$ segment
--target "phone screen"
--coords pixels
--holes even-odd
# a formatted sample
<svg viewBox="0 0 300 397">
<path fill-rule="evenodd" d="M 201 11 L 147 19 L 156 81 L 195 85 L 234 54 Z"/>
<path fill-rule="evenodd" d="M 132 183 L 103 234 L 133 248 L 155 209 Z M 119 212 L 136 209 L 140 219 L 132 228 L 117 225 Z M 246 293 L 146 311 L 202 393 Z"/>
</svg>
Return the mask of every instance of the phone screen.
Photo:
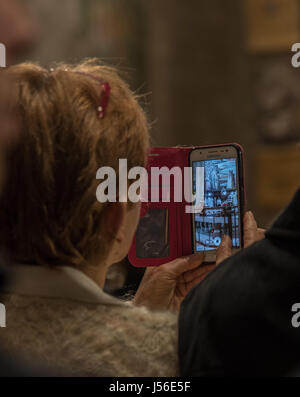
<svg viewBox="0 0 300 397">
<path fill-rule="evenodd" d="M 222 236 L 225 234 L 231 236 L 233 248 L 240 248 L 240 215 L 239 192 L 237 173 L 237 158 L 221 158 L 215 159 L 196 161 L 192 161 L 193 173 L 193 192 L 196 193 L 196 167 L 204 167 L 204 207 L 201 213 L 196 213 L 193 215 L 194 229 L 195 252 L 214 250 L 220 245 Z"/>
</svg>

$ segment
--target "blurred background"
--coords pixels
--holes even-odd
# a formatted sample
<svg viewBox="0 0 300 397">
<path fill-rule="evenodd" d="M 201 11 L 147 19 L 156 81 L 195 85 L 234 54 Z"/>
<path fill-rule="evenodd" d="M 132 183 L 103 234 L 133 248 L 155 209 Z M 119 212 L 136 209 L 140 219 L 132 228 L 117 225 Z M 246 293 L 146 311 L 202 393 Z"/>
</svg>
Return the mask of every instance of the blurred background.
<svg viewBox="0 0 300 397">
<path fill-rule="evenodd" d="M 246 180 L 248 207 L 254 212 L 261 227 L 267 227 L 291 198 L 300 183 L 300 147 L 296 145 L 300 136 L 300 71 L 291 66 L 291 45 L 300 40 L 299 31 L 300 0 L 292 0 L 119 0 L 0 0 L 0 41 L 7 46 L 8 64 L 28 60 L 36 60 L 47 66 L 54 61 L 76 62 L 86 57 L 100 57 L 105 61 L 118 66 L 127 74 L 132 88 L 141 94 L 148 93 L 145 103 L 152 126 L 152 144 L 157 146 L 187 144 L 199 145 L 238 142 L 244 147 L 246 162 Z"/>
</svg>

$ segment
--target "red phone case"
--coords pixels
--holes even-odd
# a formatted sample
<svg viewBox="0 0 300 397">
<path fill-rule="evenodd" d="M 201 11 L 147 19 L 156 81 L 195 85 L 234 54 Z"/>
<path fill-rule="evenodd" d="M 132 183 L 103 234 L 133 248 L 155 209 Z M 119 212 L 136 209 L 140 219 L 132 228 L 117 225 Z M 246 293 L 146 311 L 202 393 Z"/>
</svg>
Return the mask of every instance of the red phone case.
<svg viewBox="0 0 300 397">
<path fill-rule="evenodd" d="M 142 202 L 141 211 L 141 218 L 145 216 L 149 211 L 157 209 L 166 210 L 167 218 L 166 224 L 168 239 L 168 251 L 167 255 L 159 257 L 137 257 L 137 233 L 134 237 L 128 256 L 130 263 L 134 266 L 138 267 L 157 266 L 170 261 L 178 257 L 193 254 L 192 226 L 191 221 L 191 214 L 185 212 L 185 206 L 190 204 L 182 200 L 182 202 L 174 202 L 174 181 L 172 177 L 170 180 L 170 202 Z M 153 167 L 167 167 L 170 169 L 173 167 L 180 167 L 183 176 L 183 169 L 190 166 L 189 161 L 189 156 L 191 151 L 200 147 L 196 146 L 194 147 L 163 147 L 151 148 L 148 159 L 147 169 L 149 181 L 147 182 L 149 187 L 151 183 L 150 176 L 150 169 Z M 243 177 L 244 179 L 243 162 L 243 150 L 240 145 L 230 143 L 225 146 L 233 145 L 238 149 L 240 156 L 239 162 L 240 176 L 240 185 L 242 188 L 241 213 L 245 209 Z M 224 146 L 224 144 L 220 145 L 203 146 L 202 148 Z M 161 196 L 162 187 L 158 186 L 158 192 Z M 184 197 L 183 186 L 182 182 L 182 197 Z"/>
</svg>

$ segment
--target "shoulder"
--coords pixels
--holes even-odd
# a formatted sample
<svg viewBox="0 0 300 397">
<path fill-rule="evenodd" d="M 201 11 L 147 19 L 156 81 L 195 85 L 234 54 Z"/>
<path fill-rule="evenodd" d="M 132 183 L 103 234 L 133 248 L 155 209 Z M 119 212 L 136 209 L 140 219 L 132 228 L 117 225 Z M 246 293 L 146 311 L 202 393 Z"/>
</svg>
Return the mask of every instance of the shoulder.
<svg viewBox="0 0 300 397">
<path fill-rule="evenodd" d="M 123 306 L 109 307 L 101 308 L 101 312 L 96 309 L 92 318 L 89 323 L 89 329 L 85 329 L 84 335 L 88 339 L 92 339 L 97 330 L 101 329 L 101 338 L 93 339 L 93 350 L 100 350 L 103 345 L 109 345 L 110 347 L 105 354 L 110 354 L 110 360 L 115 368 L 121 367 L 126 368 L 126 376 L 135 376 L 138 374 L 141 376 L 174 376 L 178 374 L 178 319 L 177 315 L 167 312 L 154 312 L 142 307 L 136 307 L 129 303 Z"/>
<path fill-rule="evenodd" d="M 66 362 L 66 367 L 77 368 L 78 372 L 96 375 L 104 372 L 113 376 L 117 373 L 121 376 L 174 376 L 178 374 L 177 343 L 177 316 L 168 312 L 153 312 L 143 308 L 135 307 L 131 303 L 117 304 L 90 304 L 57 299 L 47 299 L 35 297 L 24 297 L 16 295 L 8 295 L 4 298 L 4 302 L 7 307 L 7 322 L 10 326 L 10 331 L 7 336 L 19 349 L 26 340 L 27 345 L 41 355 L 51 357 L 59 357 Z"/>
</svg>

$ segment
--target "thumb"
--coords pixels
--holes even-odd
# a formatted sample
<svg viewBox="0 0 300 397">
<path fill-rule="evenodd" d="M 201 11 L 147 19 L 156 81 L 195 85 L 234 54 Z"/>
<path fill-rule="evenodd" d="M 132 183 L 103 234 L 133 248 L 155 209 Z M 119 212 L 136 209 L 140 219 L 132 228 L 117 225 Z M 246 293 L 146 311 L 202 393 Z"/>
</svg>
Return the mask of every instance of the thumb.
<svg viewBox="0 0 300 397">
<path fill-rule="evenodd" d="M 165 271 L 169 271 L 173 273 L 174 275 L 178 276 L 183 273 L 187 271 L 191 270 L 201 265 L 203 261 L 204 257 L 204 255 L 201 251 L 201 253 L 196 253 L 189 256 L 183 257 L 178 258 L 161 266 L 161 268 L 163 267 Z"/>
<path fill-rule="evenodd" d="M 258 230 L 256 221 L 255 220 L 253 213 L 251 211 L 247 211 L 244 216 L 244 247 L 246 248 L 257 240 L 257 230 Z"/>
<path fill-rule="evenodd" d="M 231 238 L 227 235 L 223 235 L 220 246 L 218 248 L 216 252 L 216 263 L 217 265 L 227 258 L 232 255 L 232 243 Z"/>
</svg>

